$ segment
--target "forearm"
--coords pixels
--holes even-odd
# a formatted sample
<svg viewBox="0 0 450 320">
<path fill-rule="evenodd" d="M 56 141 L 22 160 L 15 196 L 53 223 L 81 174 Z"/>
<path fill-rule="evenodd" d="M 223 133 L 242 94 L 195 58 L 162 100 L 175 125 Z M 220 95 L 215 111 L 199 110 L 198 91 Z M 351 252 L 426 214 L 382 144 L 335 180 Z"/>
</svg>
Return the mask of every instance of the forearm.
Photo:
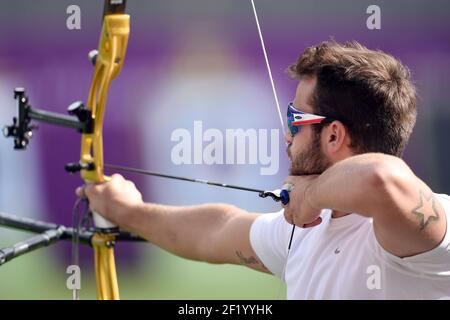
<svg viewBox="0 0 450 320">
<path fill-rule="evenodd" d="M 203 261 L 213 262 L 218 259 L 211 254 L 212 250 L 214 235 L 220 233 L 221 229 L 231 219 L 243 211 L 233 206 L 222 204 L 209 204 L 186 207 L 181 207 L 161 205 L 145 203 L 126 212 L 122 212 L 116 219 L 118 224 L 123 228 L 139 235 L 162 248 L 184 258 Z"/>
<path fill-rule="evenodd" d="M 389 177 L 394 170 L 405 170 L 404 165 L 398 166 L 403 160 L 394 157 L 381 154 L 370 153 L 355 156 L 341 161 L 337 163 L 329 168 L 309 185 L 305 190 L 304 199 L 309 202 L 312 207 L 319 208 L 329 208 L 337 211 L 348 212 L 355 212 L 367 216 L 373 216 L 381 208 L 385 207 L 389 198 Z"/>
</svg>

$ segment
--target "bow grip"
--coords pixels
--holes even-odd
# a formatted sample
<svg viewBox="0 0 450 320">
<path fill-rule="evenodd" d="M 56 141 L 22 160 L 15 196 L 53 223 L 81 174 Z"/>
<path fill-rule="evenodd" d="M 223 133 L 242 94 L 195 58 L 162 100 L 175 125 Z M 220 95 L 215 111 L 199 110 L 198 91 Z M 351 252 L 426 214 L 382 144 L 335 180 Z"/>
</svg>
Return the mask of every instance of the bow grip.
<svg viewBox="0 0 450 320">
<path fill-rule="evenodd" d="M 92 215 L 96 229 L 103 233 L 114 233 L 118 232 L 118 226 L 109 221 L 101 215 L 98 213 L 94 211 L 92 211 Z M 104 182 L 110 181 L 110 177 L 106 176 L 104 176 Z M 95 182 L 85 182 L 88 184 L 92 184 Z"/>
</svg>

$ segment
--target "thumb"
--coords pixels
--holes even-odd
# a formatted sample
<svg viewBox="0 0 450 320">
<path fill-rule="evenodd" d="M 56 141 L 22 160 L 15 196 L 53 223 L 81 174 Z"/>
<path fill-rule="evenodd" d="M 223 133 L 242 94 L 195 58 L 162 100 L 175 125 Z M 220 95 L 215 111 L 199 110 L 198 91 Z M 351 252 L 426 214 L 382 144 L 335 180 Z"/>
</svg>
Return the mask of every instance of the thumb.
<svg viewBox="0 0 450 320">
<path fill-rule="evenodd" d="M 86 184 L 77 188 L 75 192 L 78 197 L 81 198 L 88 198 L 88 196 L 92 191 L 95 186 L 96 185 L 92 184 L 88 183 L 89 184 Z"/>
<path fill-rule="evenodd" d="M 82 198 L 86 198 L 85 191 L 85 186 L 80 186 L 76 188 L 75 193 L 77 197 Z"/>
</svg>

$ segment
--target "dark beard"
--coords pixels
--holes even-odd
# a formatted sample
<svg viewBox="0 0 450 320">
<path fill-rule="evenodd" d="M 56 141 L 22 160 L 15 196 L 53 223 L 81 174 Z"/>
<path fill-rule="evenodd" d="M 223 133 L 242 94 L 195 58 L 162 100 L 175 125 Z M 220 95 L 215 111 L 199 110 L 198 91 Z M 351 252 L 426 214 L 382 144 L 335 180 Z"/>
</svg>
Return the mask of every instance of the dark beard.
<svg viewBox="0 0 450 320">
<path fill-rule="evenodd" d="M 322 151 L 320 141 L 320 134 L 313 132 L 313 138 L 307 149 L 301 153 L 295 155 L 291 154 L 289 146 L 287 151 L 291 159 L 291 166 L 289 170 L 290 175 L 294 176 L 303 175 L 320 175 L 330 166 L 330 162 L 326 158 Z"/>
</svg>

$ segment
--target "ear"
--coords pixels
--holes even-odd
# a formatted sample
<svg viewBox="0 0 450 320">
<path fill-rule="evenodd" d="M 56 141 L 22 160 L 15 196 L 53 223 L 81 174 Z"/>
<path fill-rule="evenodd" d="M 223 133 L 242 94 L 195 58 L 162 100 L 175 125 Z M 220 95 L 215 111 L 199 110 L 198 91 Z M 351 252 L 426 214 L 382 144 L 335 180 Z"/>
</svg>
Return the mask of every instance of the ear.
<svg viewBox="0 0 450 320">
<path fill-rule="evenodd" d="M 334 121 L 323 128 L 323 134 L 322 138 L 324 143 L 324 149 L 327 154 L 331 157 L 339 157 L 340 154 L 349 152 L 350 138 L 347 128 L 339 121 Z"/>
</svg>

